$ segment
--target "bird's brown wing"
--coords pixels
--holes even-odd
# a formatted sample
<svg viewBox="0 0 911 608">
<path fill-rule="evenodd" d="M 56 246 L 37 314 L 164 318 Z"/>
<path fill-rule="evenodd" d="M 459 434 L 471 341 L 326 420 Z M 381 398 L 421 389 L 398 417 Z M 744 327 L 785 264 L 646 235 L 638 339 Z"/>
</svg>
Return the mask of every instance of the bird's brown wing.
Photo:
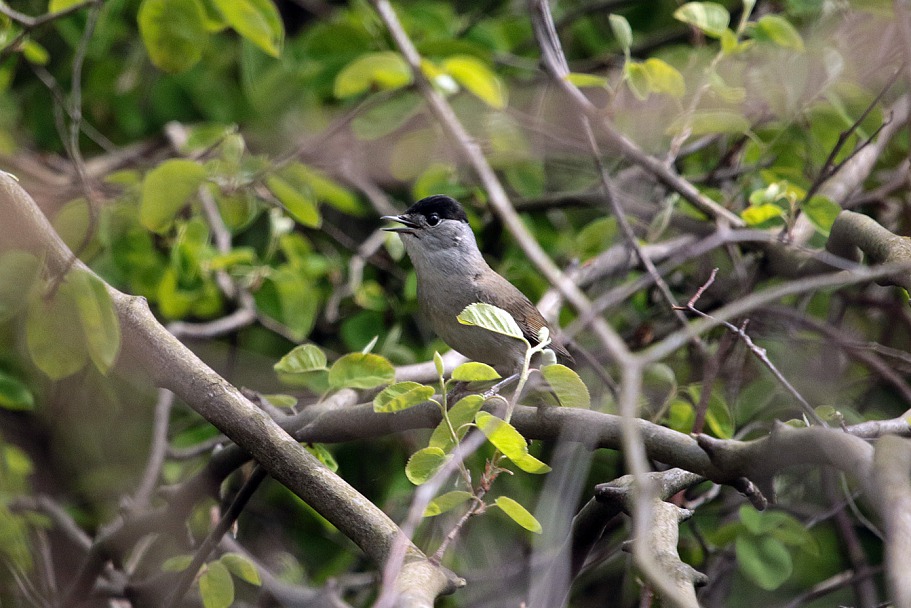
<svg viewBox="0 0 911 608">
<path fill-rule="evenodd" d="M 478 290 L 479 301 L 499 306 L 510 311 L 522 331 L 524 336 L 533 346 L 539 344 L 539 331 L 546 326 L 550 332 L 552 342 L 548 345 L 560 358 L 574 363 L 574 359 L 559 340 L 555 333 L 532 302 L 519 290 L 500 275 L 493 275 L 498 284 L 496 290 L 504 300 L 499 304 L 484 296 L 490 289 Z"/>
</svg>

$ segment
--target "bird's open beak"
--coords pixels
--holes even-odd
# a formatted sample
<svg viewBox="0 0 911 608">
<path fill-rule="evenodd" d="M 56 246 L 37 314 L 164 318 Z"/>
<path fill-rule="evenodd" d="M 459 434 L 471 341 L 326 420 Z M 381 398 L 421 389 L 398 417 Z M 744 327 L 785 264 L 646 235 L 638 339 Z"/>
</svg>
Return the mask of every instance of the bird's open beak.
<svg viewBox="0 0 911 608">
<path fill-rule="evenodd" d="M 403 224 L 403 227 L 388 227 L 381 229 L 385 231 L 411 234 L 415 234 L 415 230 L 421 226 L 405 215 L 400 215 L 398 216 L 384 216 L 380 219 L 384 220 L 391 221 Z"/>
</svg>

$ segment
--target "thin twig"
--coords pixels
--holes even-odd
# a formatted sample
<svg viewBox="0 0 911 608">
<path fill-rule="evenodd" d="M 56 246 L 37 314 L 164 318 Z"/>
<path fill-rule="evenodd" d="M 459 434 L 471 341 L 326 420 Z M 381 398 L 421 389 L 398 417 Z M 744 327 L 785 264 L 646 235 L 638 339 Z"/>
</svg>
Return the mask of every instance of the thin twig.
<svg viewBox="0 0 911 608">
<path fill-rule="evenodd" d="M 168 448 L 168 426 L 170 419 L 170 414 L 174 400 L 174 394 L 166 389 L 159 389 L 157 402 L 155 408 L 150 452 L 145 470 L 143 474 L 141 483 L 134 496 L 130 508 L 135 509 L 145 509 L 148 505 L 158 481 Z"/>
</svg>

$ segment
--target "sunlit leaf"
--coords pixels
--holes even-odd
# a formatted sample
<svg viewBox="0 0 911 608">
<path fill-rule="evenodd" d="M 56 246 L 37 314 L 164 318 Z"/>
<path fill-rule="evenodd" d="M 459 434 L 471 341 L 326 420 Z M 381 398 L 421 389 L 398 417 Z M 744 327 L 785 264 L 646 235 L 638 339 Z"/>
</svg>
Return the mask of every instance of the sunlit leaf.
<svg viewBox="0 0 911 608">
<path fill-rule="evenodd" d="M 200 0 L 143 0 L 140 5 L 137 18 L 141 37 L 153 64 L 163 71 L 175 73 L 185 71 L 197 63 L 200 59 L 208 37 L 205 21 L 205 14 Z"/>
<path fill-rule="evenodd" d="M 367 389 L 393 383 L 395 379 L 395 370 L 391 363 L 383 357 L 375 354 L 350 353 L 337 360 L 330 369 L 328 378 L 330 386 L 337 389 L 345 387 Z"/>
<path fill-rule="evenodd" d="M 432 500 L 425 509 L 423 517 L 433 517 L 449 511 L 458 506 L 473 498 L 473 496 L 470 492 L 457 490 L 446 493 Z"/>
<path fill-rule="evenodd" d="M 48 13 L 54 13 L 62 11 L 74 6 L 81 4 L 84 0 L 50 0 L 48 7 Z"/>
<path fill-rule="evenodd" d="M 540 370 L 542 374 L 555 393 L 561 406 L 588 409 L 591 404 L 591 398 L 587 387 L 577 373 L 564 365 L 557 364 L 553 365 L 543 366 Z"/>
<path fill-rule="evenodd" d="M 691 137 L 712 134 L 742 134 L 750 129 L 750 123 L 742 114 L 721 110 L 705 110 L 693 112 L 690 116 L 685 115 L 675 119 L 667 130 L 671 134 L 677 134 L 685 127 L 689 129 Z"/>
<path fill-rule="evenodd" d="M 406 476 L 410 482 L 417 486 L 427 482 L 440 468 L 442 468 L 451 456 L 446 455 L 441 448 L 434 447 L 428 447 L 415 452 L 407 462 L 405 470 Z"/>
<path fill-rule="evenodd" d="M 649 86 L 649 79 L 647 71 L 642 63 L 631 61 L 627 61 L 624 65 L 624 69 L 627 83 L 632 93 L 640 100 L 645 100 L 648 96 L 650 91 Z"/>
<path fill-rule="evenodd" d="M 23 56 L 29 63 L 37 65 L 46 65 L 50 59 L 50 55 L 46 48 L 32 39 L 26 38 L 21 45 L 21 51 Z"/>
<path fill-rule="evenodd" d="M 206 178 L 206 171 L 200 164 L 190 160 L 180 159 L 171 159 L 163 162 L 147 173 L 143 182 L 140 209 L 140 219 L 144 227 L 154 232 L 162 232 L 169 228 L 175 216 Z"/>
<path fill-rule="evenodd" d="M 650 58 L 644 62 L 644 66 L 647 76 L 649 89 L 651 92 L 667 94 L 675 98 L 681 98 L 685 93 L 686 89 L 684 79 L 681 73 L 675 68 L 661 59 L 654 58 Z"/>
<path fill-rule="evenodd" d="M 523 334 L 515 320 L 507 311 L 492 305 L 481 303 L 469 304 L 458 316 L 457 320 L 463 324 L 481 327 L 490 331 L 519 339 L 523 339 Z"/>
<path fill-rule="evenodd" d="M 487 65 L 476 57 L 468 55 L 457 55 L 446 59 L 442 64 L 441 68 L 467 90 L 490 106 L 496 109 L 503 109 L 506 105 L 506 91 L 503 84 Z"/>
<path fill-rule="evenodd" d="M 229 608 L 234 600 L 235 593 L 233 580 L 226 566 L 218 561 L 207 563 L 200 575 L 198 581 L 200 595 L 204 608 Z"/>
<path fill-rule="evenodd" d="M 565 76 L 566 81 L 580 88 L 590 87 L 603 88 L 608 88 L 609 84 L 607 78 L 593 74 L 581 73 L 570 73 Z"/>
<path fill-rule="evenodd" d="M 476 415 L 484 404 L 484 397 L 475 394 L 464 397 L 449 409 L 447 415 L 449 422 L 442 420 L 434 430 L 428 443 L 429 446 L 436 447 L 448 452 L 455 447 L 456 440 L 451 433 L 455 432 L 457 440 L 461 440 L 468 431 L 468 425 L 474 421 Z M 449 425 L 453 426 L 451 431 Z"/>
<path fill-rule="evenodd" d="M 248 558 L 242 554 L 230 552 L 232 553 L 225 553 L 219 560 L 234 576 L 252 585 L 259 586 L 262 584 L 261 578 L 259 572 L 253 562 Z"/>
<path fill-rule="evenodd" d="M 312 228 L 319 228 L 322 222 L 316 201 L 310 196 L 308 191 L 296 188 L 277 175 L 271 175 L 266 178 L 266 186 L 294 218 L 303 225 Z"/>
<path fill-rule="evenodd" d="M 339 98 L 346 98 L 361 94 L 374 87 L 383 90 L 399 88 L 406 86 L 412 82 L 412 71 L 404 59 L 400 54 L 389 51 L 364 54 L 349 64 L 337 75 L 334 85 L 334 95 Z"/>
<path fill-rule="evenodd" d="M 442 357 L 438 351 L 434 351 L 433 358 L 435 369 L 439 378 L 444 375 L 445 366 Z"/>
<path fill-rule="evenodd" d="M 278 57 L 281 53 L 284 35 L 284 29 L 281 17 L 276 7 L 271 0 L 211 0 L 226 22 L 242 36 L 273 57 Z"/>
<path fill-rule="evenodd" d="M 730 21 L 730 15 L 728 11 L 723 5 L 712 2 L 689 2 L 679 7 L 673 14 L 674 18 L 690 25 L 700 30 L 708 36 L 715 38 L 720 37 L 727 28 Z"/>
<path fill-rule="evenodd" d="M 633 41 L 633 37 L 632 30 L 628 21 L 624 16 L 617 14 L 609 14 L 609 21 L 610 27 L 615 38 L 623 51 L 628 54 Z"/>
<path fill-rule="evenodd" d="M 783 218 L 784 213 L 780 206 L 770 203 L 751 206 L 741 212 L 742 219 L 750 226 L 757 226 L 774 219 Z"/>
<path fill-rule="evenodd" d="M 374 412 L 385 413 L 400 411 L 425 402 L 432 397 L 435 391 L 432 387 L 409 381 L 389 385 L 373 399 Z"/>
<path fill-rule="evenodd" d="M 456 381 L 473 382 L 482 382 L 495 380 L 501 378 L 500 374 L 492 367 L 486 364 L 478 362 L 467 362 L 460 365 L 453 370 L 451 378 Z"/>
<path fill-rule="evenodd" d="M 327 360 L 326 356 L 320 348 L 312 344 L 306 344 L 297 346 L 279 360 L 274 366 L 275 371 L 292 374 L 311 372 L 311 371 L 327 369 Z"/>
<path fill-rule="evenodd" d="M 542 526 L 532 514 L 524 507 L 519 503 L 513 499 L 502 495 L 495 500 L 495 504 L 507 515 L 515 522 L 525 529 L 537 534 L 541 534 L 543 530 Z"/>
<path fill-rule="evenodd" d="M 478 427 L 485 435 L 491 443 L 511 461 L 524 471 L 535 474 L 547 473 L 551 470 L 549 466 L 529 454 L 527 442 L 523 436 L 512 426 L 503 420 L 483 411 L 479 411 L 474 418 Z"/>
</svg>

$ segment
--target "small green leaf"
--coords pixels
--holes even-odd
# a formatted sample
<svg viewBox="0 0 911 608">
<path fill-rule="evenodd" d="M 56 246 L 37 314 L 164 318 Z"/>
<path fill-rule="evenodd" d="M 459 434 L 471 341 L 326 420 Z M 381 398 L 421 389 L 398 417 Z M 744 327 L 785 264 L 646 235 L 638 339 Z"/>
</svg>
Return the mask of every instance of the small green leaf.
<svg viewBox="0 0 911 608">
<path fill-rule="evenodd" d="M 464 397 L 451 407 L 447 414 L 448 419 L 459 441 L 468 431 L 468 425 L 474 421 L 476 415 L 483 405 L 485 400 L 482 396 L 474 394 Z M 456 441 L 453 437 L 446 420 L 442 420 L 434 430 L 427 445 L 437 447 L 447 452 L 451 451 L 455 446 Z"/>
<path fill-rule="evenodd" d="M 817 230 L 824 235 L 828 236 L 834 222 L 842 210 L 839 204 L 824 195 L 817 194 L 813 196 L 801 205 L 801 209 Z"/>
<path fill-rule="evenodd" d="M 678 8 L 673 15 L 676 19 L 692 26 L 700 30 L 708 36 L 715 38 L 721 37 L 730 24 L 730 15 L 728 11 L 723 5 L 712 2 L 689 2 Z"/>
<path fill-rule="evenodd" d="M 317 202 L 309 194 L 308 190 L 299 190 L 277 175 L 271 175 L 266 178 L 266 186 L 292 216 L 302 225 L 312 228 L 320 228 L 322 221 Z"/>
<path fill-rule="evenodd" d="M 663 93 L 679 99 L 685 94 L 686 89 L 684 79 L 681 73 L 675 68 L 661 59 L 651 58 L 644 62 L 644 67 L 646 71 L 647 75 L 649 90 L 656 93 Z"/>
<path fill-rule="evenodd" d="M 325 446 L 324 444 L 305 444 L 305 449 L 309 452 L 328 468 L 331 472 L 337 472 L 339 467 L 338 463 L 333 456 Z"/>
<path fill-rule="evenodd" d="M 783 17 L 775 14 L 767 14 L 760 18 L 755 25 L 754 34 L 754 38 L 758 40 L 768 40 L 779 46 L 795 50 L 800 52 L 804 52 L 804 44 L 802 38 L 794 26 Z"/>
<path fill-rule="evenodd" d="M 393 383 L 395 379 L 395 370 L 391 363 L 383 357 L 375 354 L 351 353 L 337 360 L 330 369 L 328 378 L 330 386 L 335 389 L 346 387 L 353 388 L 369 389 L 384 385 Z"/>
<path fill-rule="evenodd" d="M 50 55 L 46 48 L 32 39 L 26 38 L 21 45 L 21 51 L 23 56 L 29 63 L 37 65 L 46 65 L 50 59 Z"/>
<path fill-rule="evenodd" d="M 382 90 L 396 89 L 409 85 L 412 81 L 412 71 L 402 56 L 396 52 L 386 51 L 363 55 L 351 62 L 337 75 L 334 85 L 334 95 L 339 98 L 351 97 L 365 92 L 374 86 Z"/>
<path fill-rule="evenodd" d="M 88 359 L 84 336 L 81 327 L 81 323 L 70 284 L 65 281 L 50 300 L 38 299 L 29 306 L 26 321 L 26 340 L 30 356 L 37 367 L 53 380 L 64 378 L 82 369 Z"/>
<path fill-rule="evenodd" d="M 579 88 L 593 87 L 598 88 L 609 88 L 609 81 L 604 77 L 592 74 L 582 73 L 570 73 L 565 76 L 565 80 L 570 83 Z"/>
<path fill-rule="evenodd" d="M 27 304 L 33 287 L 40 276 L 41 265 L 37 257 L 28 252 L 16 250 L 11 250 L 0 254 L 0 324 L 8 321 L 20 312 Z"/>
<path fill-rule="evenodd" d="M 352 121 L 351 126 L 352 130 L 358 139 L 372 141 L 390 134 L 402 127 L 420 112 L 423 107 L 423 98 L 414 91 L 404 91 L 391 98 L 376 104 L 359 113 Z"/>
<path fill-rule="evenodd" d="M 268 394 L 262 396 L 268 403 L 277 408 L 289 409 L 294 407 L 298 404 L 298 399 L 292 395 L 282 394 Z"/>
<path fill-rule="evenodd" d="M 541 534 L 543 530 L 541 525 L 533 515 L 519 503 L 511 498 L 502 496 L 495 499 L 495 505 L 498 507 L 515 522 L 525 529 L 537 534 Z"/>
<path fill-rule="evenodd" d="M 233 579 L 226 566 L 218 561 L 207 563 L 200 575 L 198 581 L 200 595 L 204 608 L 229 608 L 233 602 L 235 596 Z"/>
<path fill-rule="evenodd" d="M 200 60 L 208 37 L 205 21 L 205 12 L 199 0 L 143 0 L 139 8 L 137 19 L 141 36 L 152 63 L 161 70 L 173 73 L 186 71 Z"/>
<path fill-rule="evenodd" d="M 171 557 L 164 561 L 161 567 L 162 570 L 166 572 L 179 572 L 185 570 L 192 563 L 194 555 L 190 554 L 184 554 Z"/>
<path fill-rule="evenodd" d="M 436 472 L 445 465 L 451 456 L 446 455 L 440 448 L 434 447 L 428 447 L 415 452 L 408 461 L 405 470 L 406 476 L 410 482 L 416 485 L 421 485 L 431 479 Z"/>
<path fill-rule="evenodd" d="M 374 412 L 385 413 L 400 411 L 423 403 L 433 396 L 435 391 L 432 387 L 420 384 L 416 382 L 407 381 L 390 385 L 378 394 L 373 401 Z"/>
<path fill-rule="evenodd" d="M 468 382 L 483 382 L 495 380 L 501 378 L 500 374 L 492 367 L 486 364 L 478 362 L 467 362 L 454 369 L 451 376 L 452 380 Z"/>
<path fill-rule="evenodd" d="M 211 0 L 227 23 L 242 36 L 273 57 L 278 57 L 281 53 L 284 36 L 284 30 L 281 17 L 276 7 L 271 0 Z"/>
<path fill-rule="evenodd" d="M 451 510 L 456 507 L 473 498 L 473 494 L 466 491 L 451 491 L 434 499 L 429 503 L 424 512 L 423 517 L 433 517 Z"/>
<path fill-rule="evenodd" d="M 327 369 L 327 361 L 326 356 L 320 348 L 312 344 L 304 344 L 296 347 L 279 360 L 274 366 L 275 371 L 292 374 L 309 372 Z"/>
<path fill-rule="evenodd" d="M 777 539 L 768 535 L 740 534 L 735 541 L 735 550 L 738 567 L 743 574 L 761 588 L 769 591 L 777 589 L 790 577 L 793 571 L 793 562 L 790 554 L 786 547 Z"/>
<path fill-rule="evenodd" d="M 206 177 L 206 170 L 199 164 L 191 160 L 179 159 L 171 159 L 163 162 L 147 173 L 143 182 L 140 209 L 140 220 L 144 227 L 154 232 L 163 232 L 169 228 L 176 214 L 196 192 Z"/>
<path fill-rule="evenodd" d="M 259 586 L 262 584 L 261 578 L 259 572 L 251 560 L 242 554 L 230 552 L 232 553 L 226 553 L 220 557 L 219 561 L 236 577 L 252 585 Z"/>
<path fill-rule="evenodd" d="M 483 303 L 469 304 L 458 316 L 456 320 L 465 325 L 477 326 L 493 332 L 519 339 L 524 339 L 522 332 L 512 315 L 502 309 L 492 305 Z"/>
<path fill-rule="evenodd" d="M 438 377 L 443 377 L 445 368 L 443 359 L 438 351 L 434 351 L 433 359 L 435 368 L 437 373 Z"/>
<path fill-rule="evenodd" d="M 590 394 L 585 384 L 576 372 L 562 364 L 543 366 L 540 371 L 556 395 L 561 405 L 569 407 L 588 409 L 591 404 Z"/>
<path fill-rule="evenodd" d="M 780 206 L 770 203 L 751 206 L 741 212 L 742 219 L 750 226 L 756 226 L 761 225 L 773 219 L 780 219 L 784 217 L 784 213 Z"/>
<path fill-rule="evenodd" d="M 511 461 L 524 471 L 534 474 L 542 474 L 551 471 L 549 466 L 529 454 L 527 442 L 523 436 L 513 427 L 508 423 L 484 411 L 479 411 L 474 418 L 478 427 L 487 437 L 490 442 Z"/>
<path fill-rule="evenodd" d="M 80 4 L 84 0 L 50 0 L 48 8 L 48 13 L 56 13 L 67 9 L 73 6 Z"/>
<path fill-rule="evenodd" d="M 103 282 L 89 272 L 76 270 L 67 279 L 72 282 L 75 302 L 86 341 L 88 353 L 92 361 L 101 373 L 107 373 L 113 365 L 120 351 L 121 339 L 120 324 L 110 296 Z"/>
<path fill-rule="evenodd" d="M 695 112 L 688 117 L 684 115 L 675 119 L 667 130 L 668 134 L 677 134 L 685 127 L 689 129 L 690 135 L 694 137 L 711 134 L 740 134 L 750 130 L 750 123 L 743 115 L 723 110 L 706 110 Z"/>
<path fill-rule="evenodd" d="M 488 105 L 496 109 L 503 109 L 506 105 L 506 91 L 504 86 L 497 76 L 492 72 L 488 66 L 476 57 L 469 55 L 457 55 L 447 58 L 442 64 L 441 68 L 466 89 Z"/>
<path fill-rule="evenodd" d="M 626 61 L 624 65 L 624 70 L 627 83 L 631 91 L 638 100 L 644 100 L 648 97 L 650 90 L 648 73 L 643 64 L 638 62 Z"/>
<path fill-rule="evenodd" d="M 21 380 L 0 370 L 0 408 L 15 411 L 25 411 L 34 409 L 34 398 L 31 392 L 28 388 Z"/>
<path fill-rule="evenodd" d="M 633 40 L 632 30 L 628 21 L 624 16 L 616 14 L 609 14 L 609 23 L 614 36 L 624 53 L 628 53 L 631 47 Z"/>
</svg>

